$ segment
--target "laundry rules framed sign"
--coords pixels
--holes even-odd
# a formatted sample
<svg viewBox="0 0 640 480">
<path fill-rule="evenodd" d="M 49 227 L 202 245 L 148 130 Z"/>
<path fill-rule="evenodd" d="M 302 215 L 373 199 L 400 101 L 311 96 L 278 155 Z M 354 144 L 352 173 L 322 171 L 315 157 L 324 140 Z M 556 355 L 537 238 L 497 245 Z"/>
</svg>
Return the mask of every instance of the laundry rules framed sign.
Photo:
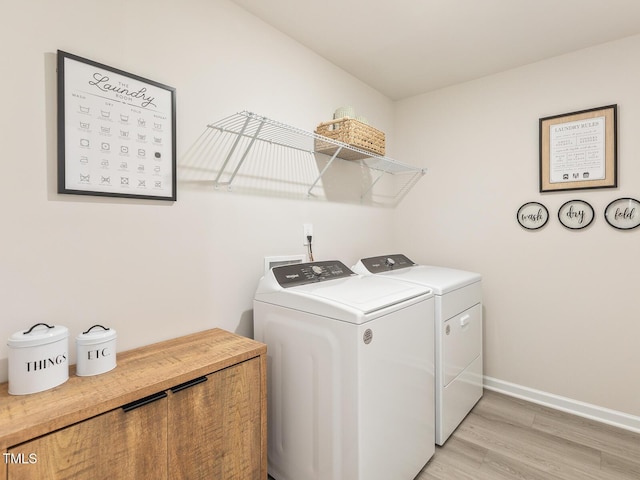
<svg viewBox="0 0 640 480">
<path fill-rule="evenodd" d="M 543 118 L 539 119 L 540 157 L 540 192 L 617 187 L 617 104 Z"/>
<path fill-rule="evenodd" d="M 57 64 L 58 92 L 58 193 L 151 199 L 176 201 L 176 101 L 174 88 L 62 51 L 58 51 Z"/>
</svg>

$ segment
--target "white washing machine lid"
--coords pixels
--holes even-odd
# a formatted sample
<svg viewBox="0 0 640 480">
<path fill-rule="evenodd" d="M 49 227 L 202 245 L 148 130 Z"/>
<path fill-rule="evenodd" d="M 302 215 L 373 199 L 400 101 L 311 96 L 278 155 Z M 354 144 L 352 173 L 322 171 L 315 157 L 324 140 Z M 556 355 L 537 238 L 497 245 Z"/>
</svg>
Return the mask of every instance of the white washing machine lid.
<svg viewBox="0 0 640 480">
<path fill-rule="evenodd" d="M 482 277 L 477 273 L 444 267 L 421 265 L 416 264 L 403 255 L 398 254 L 361 259 L 352 269 L 354 272 L 365 275 L 376 275 L 395 279 L 426 286 L 432 289 L 436 295 L 442 295 L 477 282 L 481 281 Z"/>
<path fill-rule="evenodd" d="M 254 300 L 259 301 L 352 323 L 361 324 L 410 305 L 431 298 L 433 294 L 431 289 L 422 285 L 397 282 L 391 279 L 377 276 L 362 276 L 354 273 L 340 262 L 316 262 L 298 265 L 272 268 L 260 281 Z M 299 272 L 309 272 L 311 267 L 320 265 L 327 271 L 332 268 L 340 270 L 338 275 L 327 274 L 326 278 L 318 279 L 310 278 L 303 280 L 294 276 Z M 276 277 L 291 277 L 283 282 L 293 282 L 293 286 L 283 286 Z M 274 270 L 288 268 L 279 271 L 274 274 Z"/>
</svg>

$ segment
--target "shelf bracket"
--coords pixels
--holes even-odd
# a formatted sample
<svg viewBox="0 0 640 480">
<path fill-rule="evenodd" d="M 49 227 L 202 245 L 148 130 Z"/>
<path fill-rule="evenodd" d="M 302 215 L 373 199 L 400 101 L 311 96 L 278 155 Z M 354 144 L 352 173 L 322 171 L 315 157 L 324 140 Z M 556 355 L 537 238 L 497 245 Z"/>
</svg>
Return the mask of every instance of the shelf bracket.
<svg viewBox="0 0 640 480">
<path fill-rule="evenodd" d="M 362 194 L 360 197 L 361 200 L 373 189 L 376 184 L 386 173 L 385 171 L 382 171 L 378 176 L 371 184 L 368 189 L 364 192 Z"/>
<path fill-rule="evenodd" d="M 241 131 L 238 135 L 217 176 L 214 182 L 216 188 L 221 185 L 225 185 L 230 187 L 235 177 L 246 158 L 261 130 L 265 122 L 264 118 L 261 119 L 258 126 L 236 167 L 227 182 L 220 182 L 219 180 L 236 148 L 246 129 L 251 119 L 250 117 L 247 117 Z"/>
<path fill-rule="evenodd" d="M 312 195 L 312 191 L 316 184 L 317 184 L 324 174 L 326 172 L 342 149 L 342 146 L 338 146 L 337 150 L 336 151 L 332 156 L 329 161 L 322 170 L 311 186 L 309 188 L 307 192 L 307 196 L 311 196 Z"/>
</svg>

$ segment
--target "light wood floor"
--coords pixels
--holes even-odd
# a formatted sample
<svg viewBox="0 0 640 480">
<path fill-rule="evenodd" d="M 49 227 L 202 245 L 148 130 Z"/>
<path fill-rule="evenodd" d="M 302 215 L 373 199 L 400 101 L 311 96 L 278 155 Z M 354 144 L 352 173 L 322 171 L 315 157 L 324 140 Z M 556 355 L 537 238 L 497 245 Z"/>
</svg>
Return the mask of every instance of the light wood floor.
<svg viewBox="0 0 640 480">
<path fill-rule="evenodd" d="M 640 480 L 640 435 L 520 400 L 485 390 L 483 397 L 442 447 L 436 446 L 436 453 L 415 480 Z"/>
<path fill-rule="evenodd" d="M 640 435 L 485 390 L 484 396 L 442 447 L 436 447 L 436 453 L 415 480 L 500 480 L 507 479 L 532 480 L 640 480 Z"/>
</svg>

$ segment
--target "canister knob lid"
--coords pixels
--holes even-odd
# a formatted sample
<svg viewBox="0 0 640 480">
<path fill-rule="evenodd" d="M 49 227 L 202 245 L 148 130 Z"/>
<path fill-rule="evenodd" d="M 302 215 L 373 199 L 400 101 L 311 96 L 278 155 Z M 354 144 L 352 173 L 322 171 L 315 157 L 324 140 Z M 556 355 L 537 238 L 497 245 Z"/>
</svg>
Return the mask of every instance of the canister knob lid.
<svg viewBox="0 0 640 480">
<path fill-rule="evenodd" d="M 101 343 L 115 339 L 117 335 L 115 330 L 110 328 L 105 327 L 101 325 L 94 325 L 84 332 L 80 334 L 76 337 L 77 344 L 88 345 Z"/>
<path fill-rule="evenodd" d="M 11 335 L 8 340 L 7 345 L 11 347 L 20 348 L 36 346 L 48 344 L 56 342 L 69 336 L 69 332 L 66 326 L 54 326 L 43 323 L 37 323 L 27 330 L 19 331 Z"/>
</svg>

